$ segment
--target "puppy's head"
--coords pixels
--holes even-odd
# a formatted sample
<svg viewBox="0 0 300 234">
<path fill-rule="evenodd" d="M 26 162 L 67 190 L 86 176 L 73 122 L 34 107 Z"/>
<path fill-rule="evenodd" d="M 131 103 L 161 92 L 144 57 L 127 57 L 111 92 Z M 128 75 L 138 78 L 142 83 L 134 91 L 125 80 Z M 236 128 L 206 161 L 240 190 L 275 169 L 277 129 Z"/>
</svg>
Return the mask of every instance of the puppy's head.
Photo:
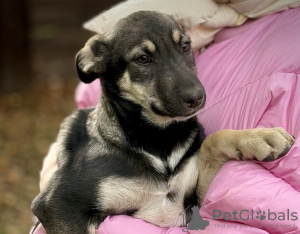
<svg viewBox="0 0 300 234">
<path fill-rule="evenodd" d="M 96 78 L 100 77 L 105 94 L 111 97 L 125 99 L 141 107 L 141 113 L 147 120 L 156 125 L 160 126 L 164 126 L 174 121 L 178 121 L 185 120 L 195 115 L 205 104 L 205 91 L 197 76 L 196 68 L 191 48 L 191 43 L 190 38 L 186 35 L 181 27 L 170 17 L 161 13 L 146 11 L 141 11 L 132 14 L 118 22 L 112 31 L 106 35 L 97 35 L 93 37 L 88 41 L 83 49 L 77 54 L 76 59 L 77 70 L 80 78 L 83 82 L 88 83 L 92 82 Z"/>
</svg>

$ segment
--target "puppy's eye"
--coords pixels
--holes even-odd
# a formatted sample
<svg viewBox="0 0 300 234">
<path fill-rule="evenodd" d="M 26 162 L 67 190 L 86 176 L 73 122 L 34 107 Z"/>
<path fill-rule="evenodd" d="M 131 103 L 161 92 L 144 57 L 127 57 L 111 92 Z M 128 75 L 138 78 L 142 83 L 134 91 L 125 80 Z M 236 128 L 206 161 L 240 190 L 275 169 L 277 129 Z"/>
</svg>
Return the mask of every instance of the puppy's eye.
<svg viewBox="0 0 300 234">
<path fill-rule="evenodd" d="M 151 62 L 151 58 L 150 57 L 146 55 L 143 55 L 137 58 L 137 62 L 139 62 L 141 64 L 147 64 Z"/>
<path fill-rule="evenodd" d="M 190 49 L 190 42 L 184 42 L 182 45 L 183 52 L 188 52 Z"/>
</svg>

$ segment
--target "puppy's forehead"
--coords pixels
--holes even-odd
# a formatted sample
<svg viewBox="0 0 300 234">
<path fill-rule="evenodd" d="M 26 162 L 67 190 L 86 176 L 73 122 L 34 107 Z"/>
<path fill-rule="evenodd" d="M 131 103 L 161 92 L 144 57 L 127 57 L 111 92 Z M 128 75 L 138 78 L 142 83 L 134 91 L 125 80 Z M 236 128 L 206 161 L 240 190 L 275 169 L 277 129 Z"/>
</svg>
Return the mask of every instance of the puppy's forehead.
<svg viewBox="0 0 300 234">
<path fill-rule="evenodd" d="M 165 14 L 160 13 L 151 11 L 139 11 L 128 16 L 120 20 L 116 25 L 114 31 L 118 33 L 116 33 L 116 37 L 121 38 L 124 40 L 130 40 L 132 41 L 138 39 L 142 39 L 142 41 L 149 40 L 153 41 L 155 38 L 168 37 L 168 38 L 172 37 L 172 30 L 176 29 L 177 35 L 177 40 L 179 35 L 179 32 L 183 33 L 179 25 L 169 16 Z"/>
</svg>

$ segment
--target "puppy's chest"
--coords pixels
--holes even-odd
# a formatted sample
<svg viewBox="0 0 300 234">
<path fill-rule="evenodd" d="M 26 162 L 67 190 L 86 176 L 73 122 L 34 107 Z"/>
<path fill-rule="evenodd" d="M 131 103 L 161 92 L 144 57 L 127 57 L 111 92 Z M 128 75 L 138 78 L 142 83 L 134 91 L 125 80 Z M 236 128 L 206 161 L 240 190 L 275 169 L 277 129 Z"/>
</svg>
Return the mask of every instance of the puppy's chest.
<svg viewBox="0 0 300 234">
<path fill-rule="evenodd" d="M 181 163 L 184 158 L 185 155 L 187 150 L 187 147 L 181 147 L 172 151 L 172 152 L 166 159 L 162 159 L 161 157 L 151 154 L 147 152 L 143 151 L 140 152 L 141 156 L 148 162 L 148 166 L 153 168 L 153 169 L 159 173 L 164 174 L 172 174 L 178 165 L 179 167 Z"/>
<path fill-rule="evenodd" d="M 162 160 L 150 154 L 144 152 L 144 155 L 150 163 L 153 168 L 160 174 L 165 174 L 171 171 L 170 175 L 159 180 L 146 176 L 131 178 L 124 178 L 112 176 L 101 182 L 99 192 L 99 196 L 101 200 L 102 208 L 108 212 L 117 213 L 132 213 L 133 216 L 161 226 L 176 226 L 181 224 L 180 213 L 185 209 L 184 205 L 185 199 L 193 193 L 198 179 L 197 160 L 197 155 L 191 156 L 175 173 L 174 170 L 180 163 L 187 149 L 180 149 L 174 150 L 167 160 Z"/>
</svg>

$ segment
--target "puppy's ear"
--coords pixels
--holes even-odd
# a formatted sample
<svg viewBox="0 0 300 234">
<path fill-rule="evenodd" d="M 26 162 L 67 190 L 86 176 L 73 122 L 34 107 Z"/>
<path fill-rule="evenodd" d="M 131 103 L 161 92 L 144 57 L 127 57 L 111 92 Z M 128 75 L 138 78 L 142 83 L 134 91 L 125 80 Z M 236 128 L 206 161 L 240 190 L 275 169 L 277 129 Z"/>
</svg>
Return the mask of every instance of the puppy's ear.
<svg viewBox="0 0 300 234">
<path fill-rule="evenodd" d="M 85 45 L 77 54 L 75 59 L 76 61 L 76 66 L 77 72 L 81 81 L 85 83 L 90 83 L 101 76 L 106 70 L 107 57 L 108 51 L 107 47 L 101 35 L 96 35 L 89 39 Z"/>
</svg>

